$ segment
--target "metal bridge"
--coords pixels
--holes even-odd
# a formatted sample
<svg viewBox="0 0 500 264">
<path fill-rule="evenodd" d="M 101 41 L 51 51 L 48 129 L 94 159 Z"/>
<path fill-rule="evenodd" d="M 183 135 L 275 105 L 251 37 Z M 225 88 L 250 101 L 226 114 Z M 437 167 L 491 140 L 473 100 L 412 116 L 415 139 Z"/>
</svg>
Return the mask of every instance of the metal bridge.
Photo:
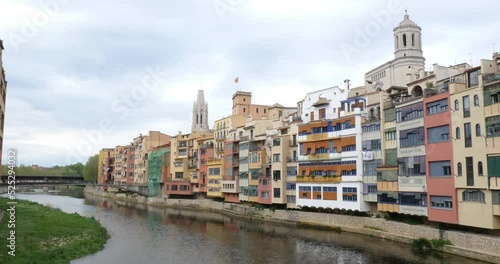
<svg viewBox="0 0 500 264">
<path fill-rule="evenodd" d="M 148 186 L 126 185 L 101 184 L 97 184 L 85 181 L 83 177 L 75 176 L 39 176 L 17 175 L 15 177 L 15 182 L 13 182 L 13 177 L 9 177 L 9 175 L 1 175 L 0 194 L 8 192 L 9 186 L 15 186 L 14 190 L 17 192 L 32 189 L 39 189 L 41 188 L 45 190 L 52 189 L 56 186 L 79 186 L 83 187 L 90 186 L 109 188 L 115 188 L 121 191 L 126 191 L 139 194 L 144 196 L 148 196 Z"/>
</svg>

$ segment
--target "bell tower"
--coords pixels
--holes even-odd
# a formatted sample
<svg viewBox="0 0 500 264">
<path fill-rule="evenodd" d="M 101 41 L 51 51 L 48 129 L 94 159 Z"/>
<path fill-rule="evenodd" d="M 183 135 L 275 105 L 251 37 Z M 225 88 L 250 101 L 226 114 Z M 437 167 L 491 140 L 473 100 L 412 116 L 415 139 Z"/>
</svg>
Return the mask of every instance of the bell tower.
<svg viewBox="0 0 500 264">
<path fill-rule="evenodd" d="M 394 30 L 395 57 L 396 59 L 406 57 L 423 57 L 422 46 L 421 32 L 421 28 L 414 22 L 410 18 L 405 9 L 406 14 L 405 14 L 404 18 Z"/>
<path fill-rule="evenodd" d="M 205 102 L 203 89 L 198 91 L 197 100 L 193 103 L 192 124 L 192 132 L 208 131 L 209 130 L 208 123 L 208 103 Z"/>
</svg>

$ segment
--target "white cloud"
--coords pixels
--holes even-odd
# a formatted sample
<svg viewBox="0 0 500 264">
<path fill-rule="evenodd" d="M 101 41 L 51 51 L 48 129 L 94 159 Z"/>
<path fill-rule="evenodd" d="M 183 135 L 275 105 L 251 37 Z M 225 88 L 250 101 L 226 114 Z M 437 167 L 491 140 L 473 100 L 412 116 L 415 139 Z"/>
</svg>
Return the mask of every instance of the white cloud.
<svg viewBox="0 0 500 264">
<path fill-rule="evenodd" d="M 353 87 L 363 84 L 363 76 L 365 72 L 393 58 L 392 30 L 403 17 L 403 13 L 391 15 L 390 21 L 351 62 L 347 62 L 339 47 L 341 43 L 351 41 L 357 30 L 373 19 L 372 14 L 386 8 L 388 1 L 284 1 L 231 1 L 238 4 L 220 19 L 211 1 L 153 1 L 123 4 L 119 1 L 71 1 L 60 8 L 56 16 L 32 38 L 16 51 L 7 44 L 3 56 L 8 83 L 4 148 L 19 148 L 21 163 L 28 164 L 53 165 L 66 163 L 67 149 L 75 149 L 79 143 L 86 140 L 84 133 L 97 128 L 101 120 L 108 117 L 115 127 L 114 133 L 104 135 L 103 142 L 91 150 L 127 143 L 140 133 L 156 129 L 173 135 L 178 131 L 189 132 L 191 125 L 191 108 L 198 89 L 204 89 L 209 106 L 209 122 L 213 121 L 231 113 L 231 95 L 239 89 L 253 92 L 253 102 L 260 104 L 281 104 L 293 107 L 307 92 L 336 85 L 343 86 L 343 79 L 351 79 Z M 445 65 L 472 60 L 475 65 L 483 58 L 490 58 L 494 42 L 500 50 L 500 39 L 494 33 L 500 22 L 493 19 L 500 4 L 493 0 L 481 5 L 473 2 L 457 2 L 449 0 L 436 3 L 437 7 L 433 9 L 419 2 L 400 1 L 402 9 L 407 9 L 411 18 L 422 27 L 424 52 L 428 68 L 435 62 Z M 0 4 L 0 38 L 5 40 L 8 34 L 22 30 L 23 20 L 40 11 L 38 1 L 3 0 Z M 161 84 L 133 107 L 124 120 L 112 110 L 111 103 L 141 84 L 149 68 L 162 68 L 166 73 Z M 232 80 L 238 76 L 240 81 L 236 86 Z"/>
</svg>

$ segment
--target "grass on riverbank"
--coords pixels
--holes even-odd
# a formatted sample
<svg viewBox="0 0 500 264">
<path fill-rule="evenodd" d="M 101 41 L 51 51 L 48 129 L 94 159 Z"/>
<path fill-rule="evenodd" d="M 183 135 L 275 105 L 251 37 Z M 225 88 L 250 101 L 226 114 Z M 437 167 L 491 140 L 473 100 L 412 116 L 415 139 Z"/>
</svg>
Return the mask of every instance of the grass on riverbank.
<svg viewBox="0 0 500 264">
<path fill-rule="evenodd" d="M 87 218 L 75 213 L 73 214 L 64 213 L 60 209 L 45 207 L 39 204 L 33 202 L 17 200 L 17 204 L 15 210 L 15 228 L 9 228 L 9 213 L 5 210 L 10 207 L 7 205 L 8 199 L 0 198 L 0 210 L 4 211 L 4 217 L 0 223 L 0 241 L 5 241 L 0 246 L 0 263 L 70 263 L 70 260 L 76 259 L 96 252 L 102 249 L 109 236 L 106 230 L 93 218 Z M 15 257 L 8 255 L 9 250 L 6 246 L 10 235 L 10 230 L 15 230 Z"/>
</svg>

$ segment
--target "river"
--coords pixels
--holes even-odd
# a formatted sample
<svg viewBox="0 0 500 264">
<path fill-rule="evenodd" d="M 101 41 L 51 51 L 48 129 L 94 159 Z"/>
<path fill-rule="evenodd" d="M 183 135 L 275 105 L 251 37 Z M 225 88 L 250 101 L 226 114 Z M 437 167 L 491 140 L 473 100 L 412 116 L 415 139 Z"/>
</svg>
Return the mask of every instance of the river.
<svg viewBox="0 0 500 264">
<path fill-rule="evenodd" d="M 45 193 L 39 191 L 32 193 L 17 193 L 17 199 L 29 200 L 59 208 L 68 213 L 76 212 L 82 215 L 96 218 L 108 231 L 111 237 L 103 250 L 92 255 L 70 262 L 75 264 L 126 263 L 151 264 L 156 263 L 189 264 L 193 263 L 214 264 L 231 263 L 260 264 L 271 263 L 276 264 L 287 263 L 367 263 L 395 264 L 408 263 L 484 263 L 452 255 L 434 252 L 425 254 L 414 253 L 409 245 L 389 241 L 378 238 L 344 232 L 313 230 L 281 226 L 263 222 L 240 220 L 215 213 L 137 205 L 129 205 L 109 199 L 87 195 L 81 190 L 67 190 Z"/>
</svg>

